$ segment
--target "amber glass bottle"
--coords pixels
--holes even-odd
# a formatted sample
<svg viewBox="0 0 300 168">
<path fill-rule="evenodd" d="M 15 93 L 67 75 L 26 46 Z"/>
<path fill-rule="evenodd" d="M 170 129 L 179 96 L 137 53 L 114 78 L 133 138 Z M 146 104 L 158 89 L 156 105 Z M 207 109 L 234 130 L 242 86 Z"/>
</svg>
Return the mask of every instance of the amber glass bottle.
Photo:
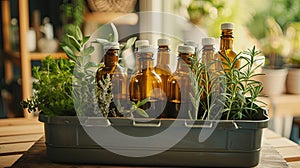
<svg viewBox="0 0 300 168">
<path fill-rule="evenodd" d="M 184 43 L 184 45 L 191 46 L 195 48 L 194 56 L 195 54 L 195 57 L 198 53 L 198 46 L 197 42 L 196 42 L 192 40 L 186 40 Z"/>
<path fill-rule="evenodd" d="M 162 81 L 162 88 L 165 93 L 166 97 L 167 95 L 167 83 L 168 79 L 171 75 L 171 70 L 169 66 L 170 62 L 170 50 L 169 46 L 170 40 L 168 39 L 158 39 L 158 43 L 157 60 L 157 64 L 155 67 L 155 72 L 161 77 Z"/>
<path fill-rule="evenodd" d="M 201 61 L 204 66 L 205 64 L 205 71 L 203 72 L 202 79 L 204 79 L 199 82 L 200 86 L 204 89 L 200 97 L 200 102 L 198 110 L 198 119 L 206 119 L 208 115 L 207 113 L 208 113 L 211 103 L 211 87 L 212 77 L 213 79 L 215 74 L 216 76 L 216 71 L 217 67 L 216 62 L 217 61 L 215 57 L 214 39 L 209 37 L 207 38 L 203 38 L 202 40 Z"/>
<path fill-rule="evenodd" d="M 218 55 L 219 59 L 223 62 L 223 67 L 225 70 L 229 68 L 224 62 L 226 62 L 226 60 L 220 54 L 220 52 L 223 56 L 227 56 L 230 60 L 232 62 L 237 55 L 234 51 L 233 48 L 233 41 L 234 37 L 233 34 L 234 24 L 232 23 L 223 23 L 221 26 L 221 32 L 222 30 L 220 44 L 220 49 L 218 53 Z M 240 61 L 237 61 L 234 67 L 237 68 L 241 67 L 240 66 Z"/>
<path fill-rule="evenodd" d="M 135 66 L 134 73 L 138 71 L 139 65 L 138 47 L 141 46 L 145 46 L 149 45 L 149 41 L 147 40 L 137 40 L 135 43 L 134 53 L 135 55 Z"/>
<path fill-rule="evenodd" d="M 104 48 L 105 54 L 103 59 L 104 61 L 104 67 L 98 69 L 96 75 L 96 79 L 98 87 L 99 88 L 100 86 L 99 81 L 105 81 L 103 80 L 107 78 L 107 75 L 110 75 L 110 77 L 112 88 L 111 92 L 113 97 L 113 99 L 110 105 L 109 109 L 108 116 L 122 116 L 119 112 L 116 107 L 116 103 L 120 101 L 120 104 L 125 106 L 127 98 L 127 88 L 126 90 L 127 82 L 127 74 L 124 68 L 119 65 L 118 63 L 118 59 L 119 43 L 115 42 L 110 42 L 112 43 L 108 43 L 104 44 Z M 102 102 L 98 102 L 99 104 L 104 103 L 106 102 L 104 101 Z"/>
<path fill-rule="evenodd" d="M 129 87 L 130 96 L 130 100 L 136 103 L 136 102 L 141 101 L 147 98 L 150 98 L 150 100 L 140 108 L 145 109 L 150 118 L 159 118 L 164 117 L 162 103 L 162 81 L 158 74 L 155 72 L 153 62 L 153 56 L 154 50 L 153 46 L 140 46 L 138 50 L 139 56 L 139 71 L 137 72 L 131 77 Z"/>
<path fill-rule="evenodd" d="M 191 70 L 190 68 L 191 64 L 191 59 L 194 55 L 195 50 L 193 47 L 189 46 L 179 46 L 178 49 L 178 62 L 176 70 L 168 80 L 168 100 L 167 109 L 168 107 L 167 116 L 169 118 L 182 118 L 189 119 L 190 113 L 191 115 L 195 114 L 195 108 L 192 103 L 190 94 L 192 93 L 192 83 L 190 74 Z"/>
</svg>

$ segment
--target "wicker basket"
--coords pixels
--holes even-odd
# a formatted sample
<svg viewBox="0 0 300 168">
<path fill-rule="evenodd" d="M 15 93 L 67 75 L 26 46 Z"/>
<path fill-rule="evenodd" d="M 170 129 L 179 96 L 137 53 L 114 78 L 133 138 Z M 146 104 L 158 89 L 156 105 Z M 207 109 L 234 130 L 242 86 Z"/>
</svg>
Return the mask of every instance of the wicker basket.
<svg viewBox="0 0 300 168">
<path fill-rule="evenodd" d="M 93 12 L 122 12 L 126 13 L 133 12 L 135 8 L 136 0 L 87 0 L 87 2 L 89 9 Z"/>
</svg>

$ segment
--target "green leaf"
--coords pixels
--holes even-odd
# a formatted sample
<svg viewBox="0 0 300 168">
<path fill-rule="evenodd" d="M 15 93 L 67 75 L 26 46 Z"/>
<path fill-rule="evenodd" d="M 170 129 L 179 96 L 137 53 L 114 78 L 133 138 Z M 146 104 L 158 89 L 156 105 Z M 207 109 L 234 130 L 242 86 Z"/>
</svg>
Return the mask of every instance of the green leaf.
<svg viewBox="0 0 300 168">
<path fill-rule="evenodd" d="M 150 116 L 145 112 L 146 111 L 140 108 L 137 108 L 136 111 L 139 115 L 143 117 L 147 118 Z"/>
<path fill-rule="evenodd" d="M 94 43 L 98 43 L 102 45 L 109 42 L 109 41 L 105 39 L 98 38 L 94 41 L 92 42 Z"/>
<path fill-rule="evenodd" d="M 83 36 L 82 45 L 85 45 L 88 40 L 89 40 L 90 36 L 85 36 L 84 38 Z"/>
<path fill-rule="evenodd" d="M 150 97 L 146 98 L 141 101 L 138 101 L 136 105 L 138 107 L 139 107 L 147 103 L 150 99 Z"/>
<path fill-rule="evenodd" d="M 97 67 L 99 66 L 94 62 L 88 62 L 85 66 L 86 69 Z"/>
<path fill-rule="evenodd" d="M 118 42 L 118 32 L 116 26 L 112 23 L 110 23 L 111 29 L 112 27 L 113 35 L 113 42 Z"/>
<path fill-rule="evenodd" d="M 128 39 L 123 49 L 123 51 L 124 51 L 133 46 L 137 38 L 135 37 L 131 37 L 133 38 Z"/>
<path fill-rule="evenodd" d="M 80 51 L 81 47 L 80 43 L 77 41 L 75 37 L 68 34 L 65 36 L 67 36 L 70 43 L 73 47 L 75 47 L 77 51 Z"/>
<path fill-rule="evenodd" d="M 76 29 L 75 34 L 75 38 L 78 40 L 76 41 L 81 41 L 82 43 L 83 39 L 83 36 L 81 30 L 79 26 L 75 26 L 77 27 L 74 29 Z"/>
<path fill-rule="evenodd" d="M 83 55 L 86 56 L 92 54 L 95 50 L 96 49 L 92 46 L 88 46 L 90 47 L 85 48 L 83 52 Z"/>
<path fill-rule="evenodd" d="M 61 47 L 68 57 L 70 59 L 76 62 L 77 62 L 76 56 L 72 50 L 67 46 L 65 45 L 61 45 Z"/>
</svg>

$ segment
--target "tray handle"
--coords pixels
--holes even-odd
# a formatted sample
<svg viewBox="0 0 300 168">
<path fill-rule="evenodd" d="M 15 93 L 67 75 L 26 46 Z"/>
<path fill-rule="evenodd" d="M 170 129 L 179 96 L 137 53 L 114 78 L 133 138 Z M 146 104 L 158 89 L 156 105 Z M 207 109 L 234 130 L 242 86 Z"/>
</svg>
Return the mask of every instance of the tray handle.
<svg viewBox="0 0 300 168">
<path fill-rule="evenodd" d="M 96 127 L 94 126 L 102 127 L 106 127 L 111 126 L 111 122 L 107 119 L 106 118 L 92 117 L 88 117 L 87 120 L 86 119 L 83 125 L 87 127 Z"/>
<path fill-rule="evenodd" d="M 141 122 L 134 120 L 133 120 L 132 124 L 134 125 L 132 126 L 139 127 L 160 127 L 161 125 L 161 121 L 160 120 L 156 120 L 157 122 L 158 123 L 149 122 L 145 122 L 139 121 Z"/>
<path fill-rule="evenodd" d="M 189 123 L 186 119 L 185 122 L 185 126 L 189 128 L 212 128 L 213 127 L 213 123 L 211 122 L 206 122 L 199 124 L 201 123 L 198 124 L 194 122 L 193 123 Z"/>
</svg>

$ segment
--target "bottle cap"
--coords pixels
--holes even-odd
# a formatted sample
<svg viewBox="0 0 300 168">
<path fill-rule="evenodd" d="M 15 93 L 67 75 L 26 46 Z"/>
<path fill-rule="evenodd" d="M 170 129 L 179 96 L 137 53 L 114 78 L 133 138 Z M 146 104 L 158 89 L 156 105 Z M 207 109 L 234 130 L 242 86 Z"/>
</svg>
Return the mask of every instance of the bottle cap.
<svg viewBox="0 0 300 168">
<path fill-rule="evenodd" d="M 149 45 L 149 41 L 147 40 L 137 40 L 135 43 L 135 48 L 139 48 L 137 47 L 144 45 Z"/>
<path fill-rule="evenodd" d="M 215 38 L 208 37 L 207 38 L 203 38 L 202 40 L 202 44 L 203 46 L 208 45 L 214 45 L 215 44 L 214 39 Z"/>
<path fill-rule="evenodd" d="M 170 39 L 158 39 L 158 40 L 157 44 L 158 42 L 158 46 L 166 45 L 167 47 L 170 43 Z"/>
<path fill-rule="evenodd" d="M 151 52 L 153 53 L 154 51 L 154 47 L 151 45 L 142 45 L 138 47 L 138 52 L 144 53 Z"/>
<path fill-rule="evenodd" d="M 195 48 L 191 46 L 183 45 L 185 46 L 178 46 L 178 52 L 182 53 L 193 54 L 194 54 L 195 50 Z"/>
<path fill-rule="evenodd" d="M 107 42 L 108 43 L 105 43 L 103 48 L 105 49 L 103 50 L 116 49 L 120 49 L 119 43 L 117 42 Z"/>
<path fill-rule="evenodd" d="M 198 47 L 198 45 L 195 41 L 191 40 L 187 40 L 183 43 L 185 44 L 183 45 L 192 46 L 196 48 Z"/>
<path fill-rule="evenodd" d="M 228 29 L 234 29 L 234 24 L 232 23 L 224 23 L 222 24 L 221 25 L 221 30 Z"/>
</svg>

